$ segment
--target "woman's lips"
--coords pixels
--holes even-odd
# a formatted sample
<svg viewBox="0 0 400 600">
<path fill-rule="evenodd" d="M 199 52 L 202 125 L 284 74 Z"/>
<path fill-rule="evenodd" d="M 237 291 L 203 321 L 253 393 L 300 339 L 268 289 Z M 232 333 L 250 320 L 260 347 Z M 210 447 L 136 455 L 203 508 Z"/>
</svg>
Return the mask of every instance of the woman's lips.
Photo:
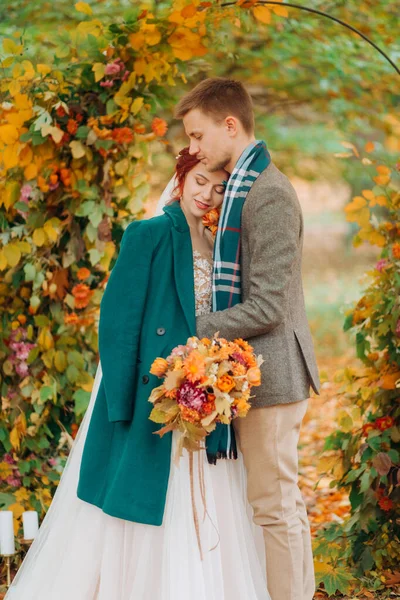
<svg viewBox="0 0 400 600">
<path fill-rule="evenodd" d="M 202 203 L 196 200 L 195 199 L 196 206 L 201 210 L 205 210 L 209 208 L 209 205 Z"/>
</svg>

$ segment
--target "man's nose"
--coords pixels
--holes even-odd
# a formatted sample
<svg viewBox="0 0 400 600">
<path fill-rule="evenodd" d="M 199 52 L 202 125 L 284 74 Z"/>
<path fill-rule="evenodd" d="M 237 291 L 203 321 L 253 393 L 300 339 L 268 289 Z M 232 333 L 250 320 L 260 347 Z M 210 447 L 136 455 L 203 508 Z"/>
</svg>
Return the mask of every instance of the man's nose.
<svg viewBox="0 0 400 600">
<path fill-rule="evenodd" d="M 199 150 L 198 144 L 194 143 L 196 142 L 191 141 L 189 149 L 189 154 L 193 156 L 198 154 Z"/>
</svg>

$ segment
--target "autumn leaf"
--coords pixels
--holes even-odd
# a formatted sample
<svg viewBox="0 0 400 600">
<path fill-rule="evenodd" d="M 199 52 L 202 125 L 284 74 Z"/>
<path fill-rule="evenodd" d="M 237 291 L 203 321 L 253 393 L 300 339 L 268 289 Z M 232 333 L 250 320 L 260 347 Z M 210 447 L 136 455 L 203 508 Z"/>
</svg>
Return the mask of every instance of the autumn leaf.
<svg viewBox="0 0 400 600">
<path fill-rule="evenodd" d="M 265 6 L 255 6 L 257 7 L 253 8 L 253 13 L 256 19 L 261 22 L 265 24 L 270 24 L 271 22 L 271 11 Z"/>
<path fill-rule="evenodd" d="M 80 1 L 75 4 L 75 8 L 77 11 L 90 16 L 91 15 L 93 14 L 93 11 L 90 5 L 84 2 Z"/>
</svg>

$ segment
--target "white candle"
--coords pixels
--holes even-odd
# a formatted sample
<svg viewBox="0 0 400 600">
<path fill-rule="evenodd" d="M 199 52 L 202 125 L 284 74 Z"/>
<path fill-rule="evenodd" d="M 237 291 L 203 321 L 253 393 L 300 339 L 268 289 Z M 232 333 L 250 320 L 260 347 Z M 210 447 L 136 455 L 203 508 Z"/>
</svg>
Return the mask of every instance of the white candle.
<svg viewBox="0 0 400 600">
<path fill-rule="evenodd" d="M 39 528 L 38 515 L 37 511 L 25 511 L 22 515 L 23 525 L 24 539 L 29 540 L 34 539 Z"/>
<path fill-rule="evenodd" d="M 13 526 L 13 512 L 1 510 L 0 513 L 0 555 L 11 555 L 15 553 L 14 527 Z"/>
</svg>

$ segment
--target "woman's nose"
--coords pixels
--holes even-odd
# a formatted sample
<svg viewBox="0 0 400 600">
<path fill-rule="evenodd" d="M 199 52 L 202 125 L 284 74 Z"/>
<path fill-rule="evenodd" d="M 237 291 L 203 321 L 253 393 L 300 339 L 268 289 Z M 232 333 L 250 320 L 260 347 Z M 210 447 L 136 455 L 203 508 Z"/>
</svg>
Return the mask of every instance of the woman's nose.
<svg viewBox="0 0 400 600">
<path fill-rule="evenodd" d="M 210 200 L 210 199 L 212 195 L 212 187 L 204 186 L 203 191 L 203 198 L 206 200 Z"/>
</svg>

